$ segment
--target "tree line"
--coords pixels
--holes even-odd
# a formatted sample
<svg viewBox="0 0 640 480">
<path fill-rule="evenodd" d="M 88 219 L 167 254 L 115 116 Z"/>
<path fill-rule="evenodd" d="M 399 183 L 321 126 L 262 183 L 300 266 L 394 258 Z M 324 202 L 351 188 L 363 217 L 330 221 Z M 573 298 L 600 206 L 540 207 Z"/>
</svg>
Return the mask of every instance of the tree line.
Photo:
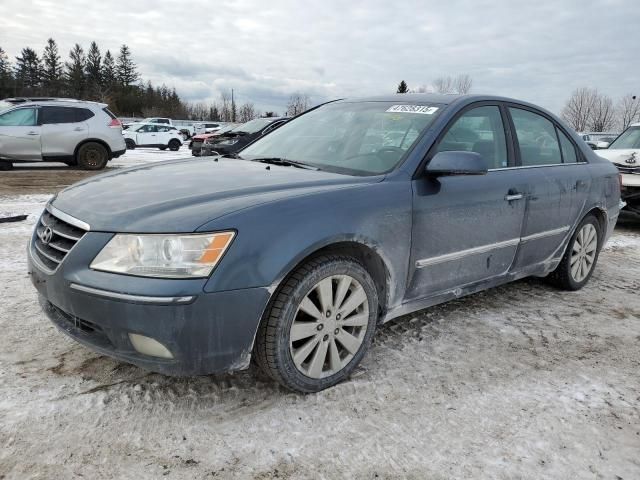
<svg viewBox="0 0 640 480">
<path fill-rule="evenodd" d="M 67 60 L 63 61 L 56 41 L 51 37 L 40 54 L 30 47 L 24 47 L 13 62 L 0 45 L 0 98 L 15 97 L 64 97 L 104 102 L 117 115 L 127 117 L 164 117 L 195 120 L 207 120 L 231 122 L 245 122 L 261 115 L 252 102 L 237 105 L 230 92 L 222 92 L 219 100 L 208 104 L 183 102 L 174 88 L 169 88 L 165 85 L 157 86 L 141 78 L 129 47 L 123 44 L 115 56 L 109 49 L 103 54 L 96 42 L 92 41 L 87 51 L 77 42 L 69 52 Z M 305 110 L 309 102 L 308 97 L 295 94 L 291 98 L 299 96 L 305 99 Z M 276 112 L 265 112 L 265 116 L 276 116 Z"/>
<path fill-rule="evenodd" d="M 564 120 L 577 132 L 605 132 L 615 130 L 621 131 L 628 127 L 631 123 L 640 122 L 640 98 L 632 94 L 626 94 L 615 102 L 610 96 L 600 93 L 596 88 L 582 87 L 573 91 L 566 103 L 561 114 Z"/>
</svg>

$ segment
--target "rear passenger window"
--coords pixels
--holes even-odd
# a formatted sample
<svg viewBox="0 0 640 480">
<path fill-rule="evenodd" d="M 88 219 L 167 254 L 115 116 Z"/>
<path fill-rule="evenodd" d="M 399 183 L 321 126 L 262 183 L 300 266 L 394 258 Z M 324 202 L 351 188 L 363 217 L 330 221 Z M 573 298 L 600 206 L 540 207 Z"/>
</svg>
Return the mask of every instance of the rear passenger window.
<svg viewBox="0 0 640 480">
<path fill-rule="evenodd" d="M 76 117 L 77 108 L 65 107 L 49 107 L 45 106 L 41 108 L 41 122 L 43 125 L 48 124 L 60 124 L 73 123 L 77 122 Z"/>
<path fill-rule="evenodd" d="M 520 151 L 522 166 L 532 166 L 562 164 L 562 156 L 554 124 L 543 116 L 537 114 L 526 110 L 515 108 L 509 108 L 515 128 Z"/>
<path fill-rule="evenodd" d="M 76 121 L 79 122 L 85 121 L 93 117 L 94 115 L 92 111 L 88 109 L 82 108 L 76 108 Z"/>
<path fill-rule="evenodd" d="M 436 152 L 449 151 L 467 151 L 479 153 L 486 161 L 489 169 L 507 167 L 508 158 L 504 128 L 499 107 L 495 106 L 485 106 L 475 108 L 466 112 L 453 123 L 439 143 Z"/>
<path fill-rule="evenodd" d="M 573 144 L 569 139 L 561 130 L 557 129 L 558 136 L 560 140 L 561 147 L 563 159 L 564 163 L 576 163 L 578 158 L 576 152 L 575 148 Z"/>
</svg>

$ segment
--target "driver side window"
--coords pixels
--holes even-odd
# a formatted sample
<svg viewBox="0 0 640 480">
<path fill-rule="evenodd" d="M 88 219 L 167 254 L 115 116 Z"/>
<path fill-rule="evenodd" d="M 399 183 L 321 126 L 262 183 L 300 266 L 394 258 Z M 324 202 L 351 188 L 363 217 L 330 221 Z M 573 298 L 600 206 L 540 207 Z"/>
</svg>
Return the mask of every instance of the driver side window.
<svg viewBox="0 0 640 480">
<path fill-rule="evenodd" d="M 475 152 L 481 155 L 486 161 L 489 169 L 504 168 L 508 166 L 507 145 L 502 117 L 498 106 L 482 106 L 467 111 L 453 123 L 437 145 L 436 152 L 451 151 L 462 151 Z"/>
<path fill-rule="evenodd" d="M 0 116 L 0 126 L 36 126 L 36 108 L 21 108 L 6 113 Z"/>
</svg>

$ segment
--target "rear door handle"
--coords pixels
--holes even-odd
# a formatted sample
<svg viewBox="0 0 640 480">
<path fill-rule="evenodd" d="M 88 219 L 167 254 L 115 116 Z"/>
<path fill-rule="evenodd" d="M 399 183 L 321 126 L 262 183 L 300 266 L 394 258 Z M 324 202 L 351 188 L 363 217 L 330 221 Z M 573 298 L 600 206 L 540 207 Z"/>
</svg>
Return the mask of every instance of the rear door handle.
<svg viewBox="0 0 640 480">
<path fill-rule="evenodd" d="M 32 131 L 31 131 L 27 133 L 27 135 L 32 136 L 38 135 L 38 132 Z"/>
<path fill-rule="evenodd" d="M 81 127 L 76 127 L 74 130 L 74 131 L 79 132 L 83 131 L 84 129 Z"/>
<path fill-rule="evenodd" d="M 512 201 L 519 200 L 523 198 L 523 194 L 519 193 L 515 194 L 509 194 L 505 195 L 504 200 L 509 202 Z"/>
</svg>

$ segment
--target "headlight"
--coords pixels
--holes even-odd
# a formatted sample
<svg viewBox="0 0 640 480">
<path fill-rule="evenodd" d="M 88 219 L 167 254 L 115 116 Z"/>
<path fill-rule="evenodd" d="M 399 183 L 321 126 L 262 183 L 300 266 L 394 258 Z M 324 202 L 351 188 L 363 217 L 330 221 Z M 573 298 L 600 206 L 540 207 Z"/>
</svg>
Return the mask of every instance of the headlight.
<svg viewBox="0 0 640 480">
<path fill-rule="evenodd" d="M 116 234 L 91 263 L 90 268 L 96 270 L 140 276 L 167 278 L 184 278 L 207 277 L 218 263 L 231 243 L 235 235 L 235 232 L 218 232 L 220 233 L 167 235 L 159 234 L 140 235 L 130 234 Z"/>
</svg>

